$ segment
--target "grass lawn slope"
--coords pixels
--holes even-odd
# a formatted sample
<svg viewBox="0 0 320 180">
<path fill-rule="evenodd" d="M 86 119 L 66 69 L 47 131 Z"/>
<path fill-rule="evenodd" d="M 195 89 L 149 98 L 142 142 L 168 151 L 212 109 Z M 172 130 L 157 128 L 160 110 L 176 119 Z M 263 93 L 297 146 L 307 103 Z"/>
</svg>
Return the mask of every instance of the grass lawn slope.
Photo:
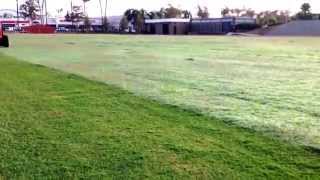
<svg viewBox="0 0 320 180">
<path fill-rule="evenodd" d="M 168 104 L 195 110 L 227 122 L 231 122 L 243 127 L 252 129 L 296 143 L 320 149 L 320 52 L 320 38 L 288 37 L 275 38 L 257 37 L 189 36 L 139 36 L 105 35 L 16 35 L 10 35 L 12 47 L 8 49 L 0 49 L 0 51 L 10 56 L 33 63 L 55 68 L 67 72 L 80 75 L 86 78 L 112 84 L 139 95 Z"/>
<path fill-rule="evenodd" d="M 53 70 L 37 65 L 33 65 L 0 55 L 0 179 L 9 179 L 22 178 L 26 179 L 45 178 L 96 178 L 101 177 L 123 179 L 161 179 L 193 179 L 197 177 L 201 179 L 247 179 L 254 178 L 269 179 L 273 178 L 292 179 L 317 179 L 320 175 L 320 159 L 319 152 L 299 146 L 294 146 L 263 136 L 256 132 L 226 124 L 220 120 L 207 117 L 169 105 L 163 105 L 153 101 L 145 99 L 111 86 L 87 80 L 77 76 Z"/>
</svg>

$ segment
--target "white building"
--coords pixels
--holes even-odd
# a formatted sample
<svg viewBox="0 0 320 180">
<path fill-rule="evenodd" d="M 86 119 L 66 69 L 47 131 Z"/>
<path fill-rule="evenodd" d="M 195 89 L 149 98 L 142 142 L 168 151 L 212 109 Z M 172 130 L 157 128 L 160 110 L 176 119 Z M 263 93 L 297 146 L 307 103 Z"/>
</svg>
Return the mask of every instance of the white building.
<svg viewBox="0 0 320 180">
<path fill-rule="evenodd" d="M 16 10 L 10 9 L 0 9 L 0 21 L 3 25 L 3 27 L 8 28 L 12 27 L 11 28 L 19 26 L 20 27 L 30 26 L 32 22 L 28 19 L 22 18 L 24 17 L 20 14 L 18 18 Z M 65 21 L 65 17 L 49 17 L 47 23 L 48 25 L 56 27 L 67 27 L 72 26 L 72 22 Z M 111 30 L 119 30 L 119 27 L 122 16 L 109 16 L 108 19 L 109 26 Z M 92 26 L 97 29 L 101 28 L 102 23 L 101 17 L 95 17 L 93 18 L 89 18 Z M 85 23 L 82 22 L 78 23 L 75 24 L 81 26 Z M 32 23 L 40 23 L 40 21 L 36 20 Z"/>
<path fill-rule="evenodd" d="M 48 20 L 47 24 L 51 26 L 55 26 L 56 28 L 61 27 L 67 27 L 72 26 L 72 22 L 66 21 L 64 17 L 57 17 L 55 18 L 48 18 Z M 108 16 L 108 21 L 110 29 L 115 30 L 119 30 L 120 23 L 122 16 L 110 16 L 109 18 Z M 96 28 L 101 27 L 102 23 L 102 21 L 101 17 L 92 17 L 94 18 L 89 18 L 90 22 L 92 27 Z M 85 24 L 82 22 L 77 23 L 73 24 L 76 25 L 81 26 Z"/>
<path fill-rule="evenodd" d="M 21 13 L 18 18 L 16 11 L 17 10 L 5 9 L 0 9 L 0 21 L 3 25 L 3 27 L 16 27 L 18 24 L 20 27 L 29 26 L 30 24 L 30 20 L 28 20 L 22 17 Z"/>
</svg>

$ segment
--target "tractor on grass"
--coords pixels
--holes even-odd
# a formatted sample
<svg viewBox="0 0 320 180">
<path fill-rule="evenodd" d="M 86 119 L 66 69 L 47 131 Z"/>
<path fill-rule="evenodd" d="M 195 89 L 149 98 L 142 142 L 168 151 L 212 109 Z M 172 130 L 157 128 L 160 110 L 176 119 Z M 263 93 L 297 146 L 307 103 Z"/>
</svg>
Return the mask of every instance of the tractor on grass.
<svg viewBox="0 0 320 180">
<path fill-rule="evenodd" d="M 2 23 L 0 21 L 0 46 L 5 47 L 9 47 L 9 39 L 7 35 L 4 35 L 4 32 L 2 27 Z"/>
</svg>

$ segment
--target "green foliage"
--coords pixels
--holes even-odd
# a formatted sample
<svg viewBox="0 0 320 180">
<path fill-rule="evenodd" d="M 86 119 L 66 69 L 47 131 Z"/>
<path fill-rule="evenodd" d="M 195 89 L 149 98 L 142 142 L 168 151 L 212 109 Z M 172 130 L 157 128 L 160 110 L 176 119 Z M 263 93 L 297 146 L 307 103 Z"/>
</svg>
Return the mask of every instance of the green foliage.
<svg viewBox="0 0 320 180">
<path fill-rule="evenodd" d="M 303 3 L 301 6 L 301 11 L 298 13 L 297 13 L 295 18 L 299 20 L 309 20 L 313 19 L 313 14 L 311 12 L 311 5 L 308 3 Z"/>
<path fill-rule="evenodd" d="M 120 31 L 122 31 L 122 32 L 128 29 L 128 22 L 127 17 L 123 16 L 120 22 Z"/>
<path fill-rule="evenodd" d="M 100 8 L 101 18 L 102 30 L 103 32 L 107 32 L 109 28 L 109 25 L 107 15 L 107 10 L 108 0 L 105 0 L 105 3 L 103 8 L 102 0 L 99 0 L 99 4 Z"/>
<path fill-rule="evenodd" d="M 219 119 L 203 116 L 198 113 L 178 108 L 174 106 L 160 104 L 154 101 L 148 100 L 111 86 L 87 80 L 72 74 L 67 74 L 38 65 L 33 65 L 0 55 L 0 145 L 0 178 L 7 179 L 154 179 L 317 179 L 320 175 L 320 163 L 319 154 L 303 148 L 290 145 L 264 136 L 256 132 L 238 128 L 230 124 L 225 124 Z"/>
<path fill-rule="evenodd" d="M 126 16 L 128 21 L 133 23 L 133 25 L 136 25 L 135 21 L 136 22 L 141 22 L 145 20 L 146 19 L 155 19 L 174 18 L 192 18 L 192 16 L 191 12 L 187 10 L 183 10 L 175 7 L 170 4 L 169 3 L 169 7 L 165 8 L 161 8 L 159 11 L 155 11 L 147 12 L 147 11 L 143 9 L 139 10 L 135 9 L 129 9 L 125 11 L 124 16 Z"/>
<path fill-rule="evenodd" d="M 207 7 L 201 8 L 203 7 L 198 6 L 198 10 L 197 14 L 199 18 L 209 18 L 209 14 L 208 9 Z"/>
<path fill-rule="evenodd" d="M 127 18 L 127 21 L 131 23 L 134 27 L 137 33 L 141 33 L 143 29 L 145 18 L 147 16 L 147 12 L 143 9 L 139 10 L 135 9 L 129 9 L 125 11 L 124 16 L 125 17 Z"/>
<path fill-rule="evenodd" d="M 102 28 L 103 32 L 107 32 L 109 28 L 109 25 L 108 18 L 104 16 L 102 19 Z"/>
<path fill-rule="evenodd" d="M 311 14 L 311 5 L 308 3 L 303 3 L 301 7 L 301 12 L 306 15 L 309 14 Z"/>
<path fill-rule="evenodd" d="M 84 20 L 84 30 L 85 32 L 89 32 L 91 28 L 91 22 L 88 16 L 85 16 L 83 22 Z"/>
<path fill-rule="evenodd" d="M 182 10 L 173 6 L 174 5 L 169 4 L 169 7 L 165 8 L 166 16 L 166 18 L 181 18 L 182 16 Z"/>
<path fill-rule="evenodd" d="M 72 6 L 72 11 L 69 13 L 68 11 L 67 14 L 65 16 L 65 20 L 73 23 L 77 23 L 83 21 L 85 17 L 84 13 L 81 8 L 80 6 Z"/>
<path fill-rule="evenodd" d="M 37 19 L 39 16 L 40 10 L 40 6 L 39 1 L 35 0 L 26 0 L 20 7 L 20 12 L 24 18 L 28 18 L 32 20 L 32 21 Z"/>
<path fill-rule="evenodd" d="M 291 17 L 290 19 L 289 11 L 264 11 L 257 14 L 257 23 L 261 26 L 271 26 L 275 25 L 284 24 L 290 21 Z"/>
<path fill-rule="evenodd" d="M 229 16 L 230 12 L 230 9 L 227 7 L 226 7 L 222 9 L 221 12 L 222 17 L 225 17 Z"/>
</svg>

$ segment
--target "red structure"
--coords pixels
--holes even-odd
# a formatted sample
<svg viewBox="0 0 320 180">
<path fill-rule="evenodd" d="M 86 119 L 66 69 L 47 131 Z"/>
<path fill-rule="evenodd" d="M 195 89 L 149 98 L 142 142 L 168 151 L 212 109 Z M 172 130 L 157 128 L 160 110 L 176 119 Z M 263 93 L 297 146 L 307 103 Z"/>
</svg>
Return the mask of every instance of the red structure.
<svg viewBox="0 0 320 180">
<path fill-rule="evenodd" d="M 0 46 L 7 47 L 9 47 L 9 40 L 8 36 L 4 35 L 2 27 L 2 24 L 0 20 Z"/>
<path fill-rule="evenodd" d="M 25 33 L 42 34 L 51 34 L 55 33 L 55 28 L 52 27 L 47 25 L 33 25 L 32 26 L 24 27 L 23 30 Z"/>
</svg>

